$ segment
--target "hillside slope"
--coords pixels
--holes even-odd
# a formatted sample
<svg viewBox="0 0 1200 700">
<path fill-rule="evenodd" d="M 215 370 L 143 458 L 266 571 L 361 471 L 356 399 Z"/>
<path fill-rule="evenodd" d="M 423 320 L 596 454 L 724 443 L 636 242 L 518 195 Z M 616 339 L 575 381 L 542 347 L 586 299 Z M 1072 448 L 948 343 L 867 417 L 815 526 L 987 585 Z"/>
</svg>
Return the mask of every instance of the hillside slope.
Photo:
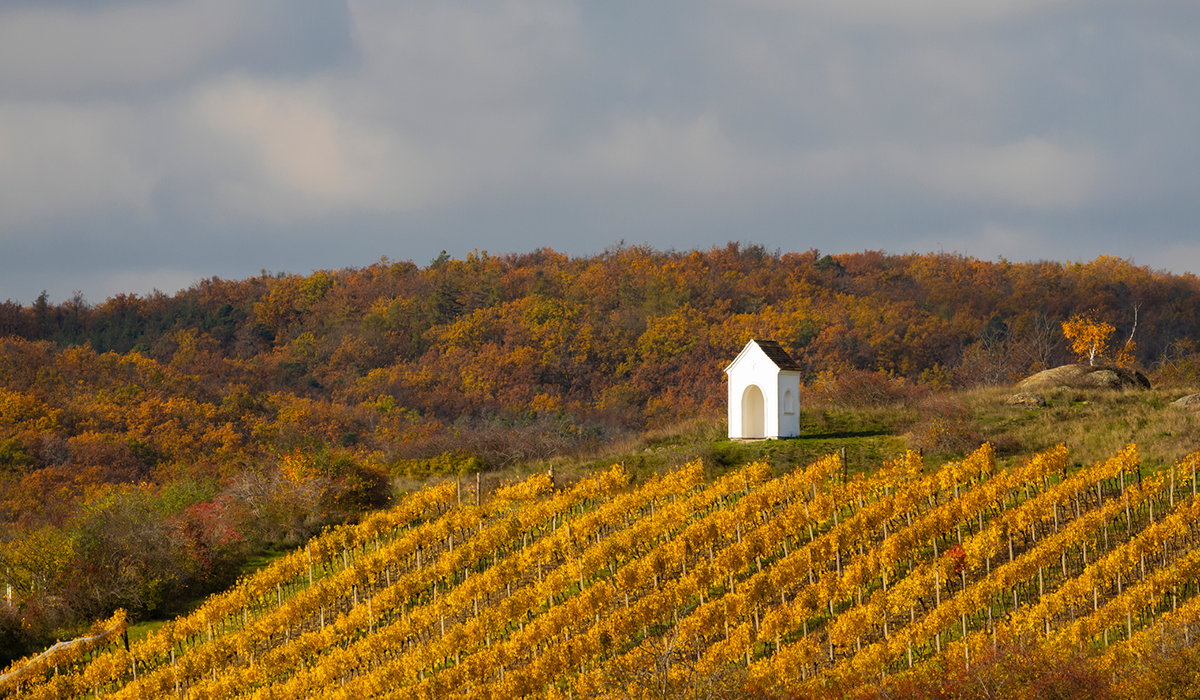
<svg viewBox="0 0 1200 700">
<path fill-rule="evenodd" d="M 1159 476 L 1142 475 L 1133 444 L 1099 463 L 1075 471 L 1063 446 L 1032 455 L 1009 468 L 998 468 L 989 444 L 962 460 L 926 471 L 915 452 L 868 475 L 848 478 L 837 455 L 774 476 L 769 466 L 755 462 L 706 484 L 698 464 L 633 486 L 619 466 L 561 487 L 542 474 L 500 489 L 482 502 L 456 481 L 423 491 L 356 526 L 339 527 L 125 650 L 119 646 L 49 668 L 8 696 L 16 698 L 177 695 L 188 697 L 480 697 L 703 696 L 771 692 L 839 694 L 908 676 L 909 669 L 981 658 L 997 645 L 1019 637 L 1048 652 L 1084 650 L 1102 667 L 1117 670 L 1175 635 L 1190 642 L 1200 618 L 1196 453 Z"/>
</svg>

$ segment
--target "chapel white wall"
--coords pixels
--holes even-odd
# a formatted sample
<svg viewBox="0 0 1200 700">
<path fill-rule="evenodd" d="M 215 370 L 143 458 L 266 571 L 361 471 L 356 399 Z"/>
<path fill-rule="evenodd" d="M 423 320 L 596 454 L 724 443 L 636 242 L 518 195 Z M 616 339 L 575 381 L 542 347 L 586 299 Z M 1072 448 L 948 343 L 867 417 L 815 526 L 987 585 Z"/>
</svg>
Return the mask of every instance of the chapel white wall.
<svg viewBox="0 0 1200 700">
<path fill-rule="evenodd" d="M 751 342 L 728 368 L 727 375 L 729 385 L 728 400 L 728 438 L 733 439 L 748 437 L 742 433 L 743 418 L 742 401 L 746 388 L 753 384 L 758 386 L 764 397 L 765 438 L 795 437 L 799 435 L 799 415 L 798 410 L 799 388 L 799 373 L 792 371 L 781 371 L 756 343 Z M 794 411 L 788 414 L 782 400 L 790 388 L 797 403 Z"/>
</svg>

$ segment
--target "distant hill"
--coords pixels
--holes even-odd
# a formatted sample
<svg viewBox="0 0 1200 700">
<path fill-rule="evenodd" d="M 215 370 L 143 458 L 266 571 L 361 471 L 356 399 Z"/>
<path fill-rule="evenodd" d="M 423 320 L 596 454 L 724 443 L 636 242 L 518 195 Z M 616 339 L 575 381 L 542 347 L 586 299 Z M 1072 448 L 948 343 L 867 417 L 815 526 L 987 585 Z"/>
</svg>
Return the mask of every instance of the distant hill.
<svg viewBox="0 0 1200 700">
<path fill-rule="evenodd" d="M 1058 325 L 1073 314 L 1088 311 L 1127 334 L 1139 309 L 1137 360 L 1146 369 L 1200 337 L 1200 279 L 1164 273 L 1105 256 L 1088 263 L 996 263 L 952 254 L 890 255 L 877 251 L 831 256 L 814 251 L 783 253 L 732 244 L 722 248 L 681 252 L 626 246 L 588 257 L 569 258 L 549 250 L 500 257 L 474 252 L 461 261 L 444 255 L 426 266 L 384 259 L 369 267 L 262 276 L 243 280 L 207 279 L 173 296 L 120 295 L 93 305 L 80 300 L 0 305 L 0 337 L 50 341 L 55 351 L 78 345 L 100 353 L 138 353 L 195 380 L 215 400 L 239 393 L 258 398 L 272 393 L 354 407 L 384 399 L 424 420 L 448 421 L 497 413 L 566 412 L 577 419 L 635 426 L 663 424 L 722 406 L 721 369 L 751 337 L 777 339 L 810 375 L 849 367 L 916 379 L 937 376 L 957 385 L 1008 382 L 1072 360 Z M 350 425 L 339 438 L 366 439 L 370 431 Z M 23 392 L 29 384 L 5 377 L 5 388 Z"/>
</svg>

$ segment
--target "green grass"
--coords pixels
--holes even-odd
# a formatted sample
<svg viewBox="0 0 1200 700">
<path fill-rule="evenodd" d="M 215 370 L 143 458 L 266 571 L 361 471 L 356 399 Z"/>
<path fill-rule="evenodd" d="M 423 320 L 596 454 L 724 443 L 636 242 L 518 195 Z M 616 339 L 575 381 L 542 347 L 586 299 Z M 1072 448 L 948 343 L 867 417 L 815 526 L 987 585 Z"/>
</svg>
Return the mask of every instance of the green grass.
<svg viewBox="0 0 1200 700">
<path fill-rule="evenodd" d="M 1106 459 L 1131 442 L 1137 443 L 1144 472 L 1168 470 L 1176 461 L 1200 447 L 1200 412 L 1181 410 L 1170 405 L 1175 399 L 1200 390 L 1188 387 L 1118 390 L 1067 388 L 1046 391 L 1046 407 L 1033 408 L 1005 403 L 1016 391 L 1011 387 L 992 387 L 940 392 L 918 401 L 870 407 L 804 406 L 801 419 L 801 437 L 783 440 L 728 441 L 723 417 L 698 418 L 675 426 L 655 429 L 608 446 L 594 454 L 523 465 L 504 472 L 485 475 L 485 486 L 551 468 L 568 481 L 612 464 L 623 464 L 637 481 L 699 459 L 711 479 L 755 459 L 768 461 L 778 473 L 811 463 L 828 454 L 845 450 L 849 474 L 873 471 L 887 461 L 899 458 L 906 449 L 923 450 L 925 465 L 933 467 L 968 454 L 985 441 L 993 443 L 1001 464 L 1013 463 L 1060 443 L 1068 445 L 1074 467 Z"/>
<path fill-rule="evenodd" d="M 1036 452 L 1061 442 L 1067 444 L 1074 464 L 1089 464 L 1106 458 L 1130 442 L 1137 443 L 1144 470 L 1157 471 L 1168 468 L 1179 459 L 1200 447 L 1200 413 L 1176 408 L 1170 405 L 1175 399 L 1196 391 L 1185 388 L 1138 390 L 1062 389 L 1044 393 L 1048 405 L 1041 408 L 1009 406 L 1003 402 L 1014 392 L 1009 388 L 990 388 L 957 393 L 980 435 L 1002 448 L 1000 452 L 1014 458 Z"/>
<path fill-rule="evenodd" d="M 903 412 L 890 409 L 849 410 L 830 408 L 809 408 L 803 412 L 800 437 L 780 440 L 728 440 L 725 420 L 717 418 L 696 419 L 674 426 L 652 430 L 606 448 L 598 453 L 577 458 L 563 458 L 527 465 L 512 471 L 508 479 L 547 469 L 552 465 L 557 473 L 569 481 L 592 471 L 621 463 L 637 482 L 696 460 L 703 464 L 708 478 L 712 479 L 752 461 L 767 461 L 777 474 L 811 463 L 827 455 L 845 450 L 849 473 L 872 471 L 886 460 L 895 459 L 904 452 L 908 443 L 898 429 Z"/>
<path fill-rule="evenodd" d="M 209 592 L 197 596 L 172 600 L 154 618 L 132 622 L 128 627 L 129 642 L 133 644 L 151 634 L 171 619 L 191 613 L 203 604 L 213 593 Z M 248 558 L 238 567 L 235 578 L 248 578 L 288 553 L 287 549 L 268 548 Z"/>
<path fill-rule="evenodd" d="M 137 622 L 129 625 L 127 631 L 130 645 L 134 645 L 138 643 L 166 624 L 168 620 L 159 620 L 157 619 Z M 197 607 L 204 599 L 197 601 L 197 605 L 192 607 Z M 186 614 L 186 610 L 178 614 Z"/>
<path fill-rule="evenodd" d="M 248 558 L 238 569 L 237 578 L 248 578 L 262 569 L 268 566 L 276 560 L 290 553 L 291 549 L 283 549 L 269 548 Z"/>
</svg>

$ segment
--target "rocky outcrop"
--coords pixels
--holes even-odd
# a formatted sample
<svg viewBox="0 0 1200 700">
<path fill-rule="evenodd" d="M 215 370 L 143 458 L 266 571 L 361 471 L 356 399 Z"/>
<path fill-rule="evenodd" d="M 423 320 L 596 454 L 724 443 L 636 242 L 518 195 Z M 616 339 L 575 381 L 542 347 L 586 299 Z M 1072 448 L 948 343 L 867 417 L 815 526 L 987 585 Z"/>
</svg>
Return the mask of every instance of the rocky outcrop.
<svg viewBox="0 0 1200 700">
<path fill-rule="evenodd" d="M 1044 407 L 1046 404 L 1044 397 L 1039 394 L 1030 392 L 1022 392 L 1013 395 L 1005 402 L 1010 405 L 1022 405 L 1034 407 Z"/>
<path fill-rule="evenodd" d="M 1141 389 L 1150 389 L 1150 382 L 1141 372 L 1108 365 L 1094 366 L 1075 364 L 1045 370 L 1023 380 L 1016 385 L 1017 390 L 1028 392 L 1064 387 L 1080 388 L 1124 389 L 1128 388 Z"/>
<path fill-rule="evenodd" d="M 1200 409 L 1200 394 L 1194 394 L 1185 396 L 1171 403 L 1171 405 L 1177 408 L 1192 410 Z"/>
</svg>

